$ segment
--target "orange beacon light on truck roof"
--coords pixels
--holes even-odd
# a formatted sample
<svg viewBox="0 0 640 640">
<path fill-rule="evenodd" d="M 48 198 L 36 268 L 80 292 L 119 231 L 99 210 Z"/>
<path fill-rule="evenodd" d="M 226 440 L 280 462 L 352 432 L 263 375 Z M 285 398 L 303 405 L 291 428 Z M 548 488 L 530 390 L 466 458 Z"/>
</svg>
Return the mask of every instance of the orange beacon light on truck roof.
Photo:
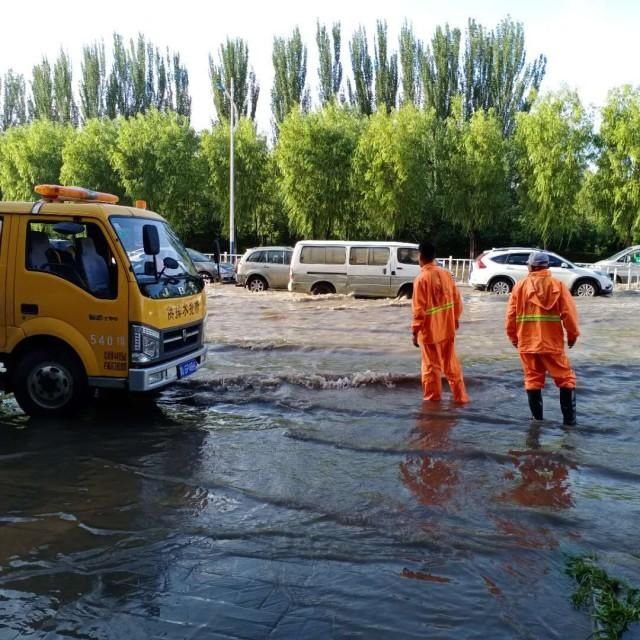
<svg viewBox="0 0 640 640">
<path fill-rule="evenodd" d="M 43 184 L 45 185 L 36 185 L 33 190 L 47 200 L 61 200 L 88 201 L 113 204 L 117 203 L 119 199 L 117 195 L 94 191 L 81 187 L 53 185 Z"/>
</svg>

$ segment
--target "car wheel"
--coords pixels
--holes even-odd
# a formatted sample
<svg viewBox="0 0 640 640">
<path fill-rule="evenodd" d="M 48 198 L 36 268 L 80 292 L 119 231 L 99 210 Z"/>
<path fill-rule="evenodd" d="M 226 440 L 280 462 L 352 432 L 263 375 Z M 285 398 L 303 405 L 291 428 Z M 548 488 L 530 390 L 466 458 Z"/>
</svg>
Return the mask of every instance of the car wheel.
<svg viewBox="0 0 640 640">
<path fill-rule="evenodd" d="M 489 291 L 494 294 L 499 295 L 506 295 L 510 293 L 513 287 L 512 283 L 509 279 L 505 278 L 495 278 L 491 283 L 489 287 Z"/>
<path fill-rule="evenodd" d="M 63 349 L 56 348 L 52 349 L 37 349 L 22 356 L 15 367 L 13 374 L 13 389 L 16 400 L 25 413 L 32 416 L 45 417 L 66 416 L 74 413 L 86 399 L 88 386 L 86 375 L 81 364 L 75 356 Z"/>
<path fill-rule="evenodd" d="M 595 296 L 598 292 L 598 286 L 594 281 L 590 280 L 583 280 L 575 283 L 572 290 L 572 295 L 579 297 L 591 297 Z"/>
<path fill-rule="evenodd" d="M 321 295 L 334 294 L 335 290 L 330 284 L 326 283 L 317 283 L 312 287 L 311 292 L 314 295 Z"/>
<path fill-rule="evenodd" d="M 401 289 L 398 293 L 397 299 L 412 299 L 413 287 L 410 285 L 406 285 L 401 288 Z"/>
<path fill-rule="evenodd" d="M 253 292 L 261 292 L 267 290 L 268 285 L 265 279 L 260 276 L 251 276 L 248 280 L 246 285 L 247 289 Z"/>
</svg>

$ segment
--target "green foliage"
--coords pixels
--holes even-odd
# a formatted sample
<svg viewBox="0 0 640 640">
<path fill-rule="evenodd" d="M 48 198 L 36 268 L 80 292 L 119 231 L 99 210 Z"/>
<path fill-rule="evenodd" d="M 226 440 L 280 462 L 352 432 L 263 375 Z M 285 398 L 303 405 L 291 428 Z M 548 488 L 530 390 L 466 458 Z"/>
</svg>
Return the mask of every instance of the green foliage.
<svg viewBox="0 0 640 640">
<path fill-rule="evenodd" d="M 92 45 L 83 47 L 83 58 L 81 63 L 80 108 L 83 122 L 96 118 L 104 117 L 105 111 L 106 72 L 104 43 L 95 43 Z"/>
<path fill-rule="evenodd" d="M 53 83 L 50 64 L 45 56 L 41 63 L 33 67 L 33 72 L 31 84 L 31 97 L 28 102 L 30 119 L 35 120 L 41 119 L 54 120 Z"/>
<path fill-rule="evenodd" d="M 333 23 L 331 39 L 326 28 L 317 21 L 316 40 L 318 48 L 318 57 L 319 99 L 321 105 L 325 105 L 332 101 L 336 100 L 341 87 L 342 79 L 341 46 L 341 30 L 340 23 Z"/>
<path fill-rule="evenodd" d="M 278 215 L 282 216 L 280 207 L 276 205 L 274 198 L 275 189 L 273 160 L 268 150 L 266 138 L 258 134 L 254 123 L 249 118 L 241 118 L 234 133 L 234 222 L 239 237 L 260 242 L 274 239 L 274 231 L 278 226 L 276 219 Z M 207 163 L 209 179 L 208 184 L 209 194 L 216 216 L 215 221 L 225 235 L 229 236 L 229 202 L 230 192 L 229 177 L 230 173 L 229 158 L 230 131 L 228 122 L 223 121 L 214 126 L 212 131 L 203 133 L 201 147 L 203 156 Z"/>
<path fill-rule="evenodd" d="M 613 229 L 621 241 L 627 245 L 640 240 L 640 89 L 625 86 L 611 92 L 607 102 L 602 111 L 602 121 L 599 138 L 601 148 L 597 165 L 599 169 L 593 178 L 590 201 L 598 218 L 604 225 Z"/>
<path fill-rule="evenodd" d="M 371 117 L 366 123 L 357 147 L 354 164 L 354 183 L 357 187 L 361 201 L 363 231 L 374 237 L 396 238 L 407 235 L 415 237 L 431 225 L 437 205 L 435 168 L 439 161 L 442 127 L 433 110 L 421 112 L 409 104 L 390 114 L 380 111 Z"/>
<path fill-rule="evenodd" d="M 55 123 L 49 120 L 40 120 L 29 124 L 11 128 L 0 137 L 0 189 L 6 200 L 34 200 L 33 186 L 42 183 L 58 183 L 62 164 L 62 150 L 67 140 L 74 135 L 74 131 L 68 126 Z"/>
<path fill-rule="evenodd" d="M 583 214 L 577 209 L 578 199 L 587 165 L 592 137 L 592 124 L 577 95 L 571 92 L 562 92 L 557 94 L 551 94 L 536 104 L 531 112 L 518 114 L 515 136 L 516 162 L 519 176 L 518 193 L 525 226 L 538 236 L 546 247 L 551 242 L 563 243 L 570 239 L 574 229 L 580 225 Z"/>
<path fill-rule="evenodd" d="M 124 191 L 112 162 L 112 157 L 117 144 L 120 121 L 92 119 L 86 122 L 83 128 L 74 135 L 68 138 L 62 153 L 63 162 L 60 179 L 64 185 L 76 185 L 104 192 L 116 194 L 122 198 Z"/>
<path fill-rule="evenodd" d="M 461 34 L 458 29 L 450 30 L 448 23 L 443 29 L 438 26 L 431 43 L 424 54 L 421 67 L 425 106 L 434 109 L 439 118 L 444 119 L 450 115 L 453 101 L 459 90 L 459 55 Z"/>
<path fill-rule="evenodd" d="M 356 107 L 361 115 L 372 115 L 374 106 L 373 99 L 373 64 L 368 49 L 368 42 L 365 28 L 360 26 L 353 36 L 349 45 L 353 78 L 354 83 L 352 88 L 350 79 L 347 83 L 349 101 L 351 105 Z"/>
<path fill-rule="evenodd" d="M 532 63 L 526 63 L 525 39 L 523 26 L 508 17 L 498 24 L 495 30 L 490 31 L 470 18 L 468 24 L 462 78 L 465 114 L 468 118 L 476 111 L 494 109 L 502 125 L 503 135 L 508 136 L 513 133 L 516 113 L 529 110 L 536 96 L 546 71 L 546 59 L 542 54 Z"/>
<path fill-rule="evenodd" d="M 577 608 L 591 608 L 591 614 L 594 621 L 595 630 L 591 637 L 595 640 L 618 640 L 631 624 L 640 621 L 640 590 L 630 587 L 619 579 L 610 577 L 597 563 L 595 556 L 584 556 L 580 557 L 568 557 L 566 564 L 566 573 L 578 582 L 578 588 L 571 598 L 573 605 Z"/>
<path fill-rule="evenodd" d="M 379 107 L 384 106 L 388 114 L 396 106 L 398 85 L 398 63 L 397 54 L 388 55 L 387 22 L 377 21 L 377 35 L 374 43 L 375 61 L 375 89 L 376 103 Z"/>
<path fill-rule="evenodd" d="M 219 56 L 220 64 L 215 64 L 212 55 L 209 56 L 209 74 L 213 95 L 214 105 L 219 118 L 229 120 L 231 111 L 230 92 L 232 85 L 234 90 L 233 101 L 240 115 L 255 120 L 259 91 L 259 87 L 253 71 L 249 71 L 249 51 L 247 43 L 241 39 L 231 40 L 227 38 L 226 44 L 220 46 Z"/>
<path fill-rule="evenodd" d="M 401 101 L 403 105 L 409 103 L 419 107 L 421 101 L 420 72 L 423 54 L 423 45 L 416 37 L 411 26 L 405 21 L 401 30 L 399 42 L 399 51 L 402 81 L 402 94 Z"/>
<path fill-rule="evenodd" d="M 455 112 L 446 122 L 446 150 L 442 157 L 444 166 L 442 173 L 445 218 L 468 236 L 470 243 L 469 250 L 471 259 L 477 255 L 476 241 L 478 232 L 489 227 L 496 227 L 505 216 L 508 205 L 508 171 L 506 151 L 500 124 L 493 111 L 477 111 L 468 122 L 463 119 L 461 105 L 459 100 Z"/>
<path fill-rule="evenodd" d="M 25 80 L 23 74 L 15 74 L 11 68 L 5 75 L 2 85 L 4 89 L 3 93 L 2 128 L 6 130 L 11 127 L 23 125 L 26 121 L 26 93 Z"/>
<path fill-rule="evenodd" d="M 53 77 L 53 99 L 55 119 L 64 124 L 71 124 L 77 127 L 78 121 L 78 111 L 73 94 L 72 73 L 72 61 L 62 49 L 54 66 Z"/>
<path fill-rule="evenodd" d="M 309 91 L 306 86 L 307 62 L 307 49 L 302 40 L 299 28 L 296 27 L 291 37 L 286 40 L 282 38 L 274 38 L 273 52 L 272 56 L 274 71 L 274 82 L 271 95 L 272 111 L 276 128 L 282 123 L 289 112 L 298 106 L 304 113 L 308 110 L 310 103 Z"/>
<path fill-rule="evenodd" d="M 199 151 L 199 139 L 185 117 L 171 112 L 160 112 L 153 107 L 145 114 L 140 114 L 120 123 L 116 146 L 113 155 L 113 163 L 128 198 L 145 200 L 151 209 L 163 214 L 186 236 L 197 224 L 198 219 L 206 205 L 204 194 L 206 190 L 206 164 Z"/>
<path fill-rule="evenodd" d="M 362 120 L 350 110 L 336 105 L 330 105 L 319 111 L 305 115 L 296 110 L 292 111 L 282 124 L 275 155 L 279 171 L 282 198 L 288 213 L 290 227 L 295 235 L 310 238 L 354 237 L 359 223 L 356 217 L 357 208 L 354 187 L 351 177 L 354 154 L 363 124 Z"/>
</svg>

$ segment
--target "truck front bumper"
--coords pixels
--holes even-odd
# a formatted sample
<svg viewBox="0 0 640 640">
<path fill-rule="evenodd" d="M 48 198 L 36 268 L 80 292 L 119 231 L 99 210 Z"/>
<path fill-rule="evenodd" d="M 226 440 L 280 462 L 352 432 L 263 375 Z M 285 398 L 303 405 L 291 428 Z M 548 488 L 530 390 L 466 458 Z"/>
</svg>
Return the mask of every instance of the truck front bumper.
<svg viewBox="0 0 640 640">
<path fill-rule="evenodd" d="M 194 360 L 194 364 L 185 375 L 189 375 L 199 369 L 205 363 L 207 356 L 207 347 L 203 346 L 198 350 L 182 356 L 173 360 L 143 369 L 129 369 L 129 376 L 128 387 L 130 391 L 137 392 L 145 392 L 160 388 L 176 381 L 186 376 L 180 374 L 183 365 Z"/>
</svg>

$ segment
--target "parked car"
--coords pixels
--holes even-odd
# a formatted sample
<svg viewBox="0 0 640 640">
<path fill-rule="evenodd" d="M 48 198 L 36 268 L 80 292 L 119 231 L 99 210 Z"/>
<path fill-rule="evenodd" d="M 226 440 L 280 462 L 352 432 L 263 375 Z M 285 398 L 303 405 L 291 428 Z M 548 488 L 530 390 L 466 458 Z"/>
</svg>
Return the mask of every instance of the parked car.
<svg viewBox="0 0 640 640">
<path fill-rule="evenodd" d="M 236 266 L 236 285 L 245 286 L 251 291 L 258 292 L 264 291 L 270 288 L 277 289 L 287 289 L 289 277 L 289 266 L 293 251 L 292 247 L 270 246 L 247 249 Z"/>
<path fill-rule="evenodd" d="M 192 249 L 187 248 L 187 251 L 193 262 L 199 274 L 208 282 L 214 282 L 231 283 L 235 282 L 235 276 L 233 264 L 223 263 L 218 264 L 204 254 Z"/>
<path fill-rule="evenodd" d="M 316 294 L 344 293 L 364 297 L 404 297 L 411 298 L 413 290 L 413 281 L 420 272 L 418 245 L 398 242 L 315 240 L 305 240 L 297 243 L 295 247 L 290 272 L 289 291 Z"/>
<path fill-rule="evenodd" d="M 527 261 L 531 252 L 537 249 L 519 247 L 493 249 L 484 252 L 474 261 L 470 277 L 470 283 L 475 289 L 486 290 L 496 294 L 508 294 L 516 282 L 525 277 L 528 272 Z M 574 296 L 592 296 L 611 293 L 613 289 L 613 284 L 610 278 L 605 274 L 594 270 L 578 267 L 566 259 L 550 251 L 545 251 L 549 256 L 551 273 L 561 281 L 565 283 Z"/>
<path fill-rule="evenodd" d="M 630 280 L 635 281 L 640 280 L 640 245 L 635 245 L 625 249 L 608 258 L 596 262 L 593 266 L 599 270 L 606 272 L 611 278 L 620 283 L 626 283 Z"/>
</svg>

